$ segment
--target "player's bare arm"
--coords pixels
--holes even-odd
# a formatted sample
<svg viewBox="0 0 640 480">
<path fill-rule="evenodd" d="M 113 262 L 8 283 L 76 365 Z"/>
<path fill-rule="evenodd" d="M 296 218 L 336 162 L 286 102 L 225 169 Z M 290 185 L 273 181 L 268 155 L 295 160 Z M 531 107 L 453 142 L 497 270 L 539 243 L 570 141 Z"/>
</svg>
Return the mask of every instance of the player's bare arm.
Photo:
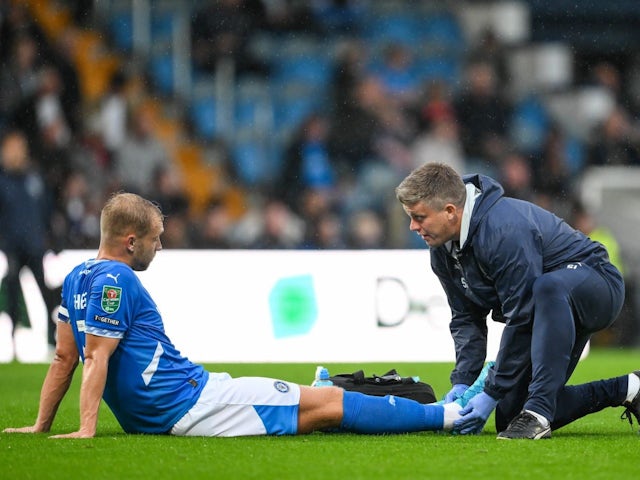
<svg viewBox="0 0 640 480">
<path fill-rule="evenodd" d="M 109 359 L 119 343 L 119 339 L 103 337 L 87 334 L 86 337 L 85 358 L 80 395 L 80 427 L 78 431 L 67 434 L 54 436 L 50 438 L 91 438 L 95 436 L 98 420 L 98 413 L 106 382 Z"/>
<path fill-rule="evenodd" d="M 59 406 L 71 383 L 76 368 L 79 362 L 78 350 L 75 344 L 71 327 L 66 323 L 58 322 L 56 351 L 42 386 L 37 419 L 34 425 L 18 428 L 5 428 L 4 433 L 36 433 L 49 432 Z"/>
</svg>

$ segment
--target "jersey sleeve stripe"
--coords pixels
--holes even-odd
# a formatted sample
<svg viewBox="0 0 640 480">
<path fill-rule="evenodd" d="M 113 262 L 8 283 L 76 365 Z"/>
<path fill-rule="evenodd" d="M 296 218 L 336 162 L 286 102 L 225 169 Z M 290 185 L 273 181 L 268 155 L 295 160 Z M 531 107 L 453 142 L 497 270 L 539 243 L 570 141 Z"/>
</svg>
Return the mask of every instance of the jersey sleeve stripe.
<svg viewBox="0 0 640 480">
<path fill-rule="evenodd" d="M 101 328 L 93 327 L 87 325 L 85 333 L 93 335 L 102 337 L 122 339 L 124 336 L 124 332 L 122 332 Z"/>
</svg>

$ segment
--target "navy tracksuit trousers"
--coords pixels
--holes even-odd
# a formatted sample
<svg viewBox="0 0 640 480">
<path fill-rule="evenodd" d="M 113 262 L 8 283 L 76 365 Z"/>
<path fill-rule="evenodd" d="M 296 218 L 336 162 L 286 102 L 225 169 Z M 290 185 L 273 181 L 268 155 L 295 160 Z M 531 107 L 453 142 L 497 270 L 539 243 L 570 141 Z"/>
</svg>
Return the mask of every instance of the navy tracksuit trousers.
<svg viewBox="0 0 640 480">
<path fill-rule="evenodd" d="M 581 263 L 572 263 L 554 271 L 546 273 L 537 279 L 533 286 L 534 306 L 531 346 L 531 362 L 521 368 L 516 386 L 498 404 L 496 411 L 496 427 L 498 432 L 504 430 L 510 421 L 523 409 L 533 410 L 551 420 L 552 428 L 557 429 L 581 417 L 609 406 L 619 406 L 624 400 L 627 392 L 628 376 L 624 376 L 572 386 L 565 385 L 573 372 L 586 345 L 592 334 L 611 325 L 619 314 L 624 300 L 624 286 L 622 278 L 617 269 L 609 264 L 592 267 Z"/>
</svg>

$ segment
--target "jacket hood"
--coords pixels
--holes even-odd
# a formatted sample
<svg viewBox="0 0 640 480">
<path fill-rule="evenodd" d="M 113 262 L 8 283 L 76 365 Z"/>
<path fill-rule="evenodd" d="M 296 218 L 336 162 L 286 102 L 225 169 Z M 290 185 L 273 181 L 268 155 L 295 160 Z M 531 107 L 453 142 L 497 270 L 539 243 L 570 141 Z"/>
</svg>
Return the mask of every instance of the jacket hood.
<svg viewBox="0 0 640 480">
<path fill-rule="evenodd" d="M 504 197 L 504 189 L 497 181 L 490 177 L 480 174 L 474 174 L 472 175 L 466 175 L 462 177 L 464 183 L 467 184 L 471 183 L 480 190 L 481 194 L 476 200 L 472 214 L 469 226 L 468 238 L 472 238 L 481 220 L 497 201 Z"/>
</svg>

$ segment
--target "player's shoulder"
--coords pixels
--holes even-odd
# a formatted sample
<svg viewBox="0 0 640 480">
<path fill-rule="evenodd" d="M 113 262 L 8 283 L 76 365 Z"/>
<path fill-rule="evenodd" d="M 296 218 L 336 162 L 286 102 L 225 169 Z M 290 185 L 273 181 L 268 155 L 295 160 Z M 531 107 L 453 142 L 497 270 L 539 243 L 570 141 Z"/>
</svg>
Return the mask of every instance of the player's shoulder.
<svg viewBox="0 0 640 480">
<path fill-rule="evenodd" d="M 100 283 L 118 286 L 136 284 L 139 282 L 138 278 L 129 266 L 121 262 L 109 260 L 97 259 L 90 259 L 80 264 L 73 269 L 69 276 L 82 276 L 86 275 L 90 279 L 92 283 Z"/>
</svg>

